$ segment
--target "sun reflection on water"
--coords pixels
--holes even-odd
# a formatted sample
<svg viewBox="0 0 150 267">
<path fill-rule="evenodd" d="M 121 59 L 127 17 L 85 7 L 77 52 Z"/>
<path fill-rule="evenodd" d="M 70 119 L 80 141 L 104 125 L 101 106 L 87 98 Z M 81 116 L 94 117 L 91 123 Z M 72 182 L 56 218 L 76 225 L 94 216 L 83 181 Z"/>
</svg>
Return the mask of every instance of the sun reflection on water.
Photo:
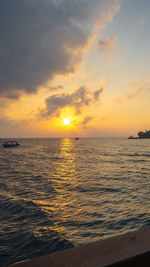
<svg viewBox="0 0 150 267">
<path fill-rule="evenodd" d="M 62 211 L 62 209 L 63 209 L 64 219 L 67 214 L 67 210 L 63 208 L 72 204 L 75 200 L 76 195 L 75 191 L 71 190 L 76 186 L 76 177 L 75 158 L 75 154 L 74 154 L 72 141 L 68 138 L 65 139 L 63 139 L 61 145 L 60 152 L 58 156 L 60 160 L 58 160 L 55 164 L 55 173 L 53 173 L 52 177 L 55 182 L 55 189 L 57 193 L 56 203 Z"/>
<path fill-rule="evenodd" d="M 78 177 L 76 165 L 76 158 L 77 156 L 74 148 L 74 144 L 72 139 L 68 138 L 65 138 L 61 140 L 60 146 L 55 155 L 53 163 L 53 170 L 51 174 L 50 181 L 53 185 L 54 192 L 53 196 L 50 201 L 41 201 L 43 200 L 36 201 L 35 200 L 36 204 L 40 205 L 42 210 L 49 216 L 53 215 L 53 223 L 50 227 L 49 225 L 45 226 L 43 230 L 47 230 L 48 231 L 53 230 L 63 235 L 66 233 L 68 234 L 68 230 L 65 231 L 66 226 L 65 225 L 72 222 L 77 215 L 81 212 L 80 207 L 76 202 L 77 198 L 77 194 L 75 189 L 78 185 L 77 178 Z M 72 226 L 71 228 L 70 236 L 77 231 Z"/>
</svg>

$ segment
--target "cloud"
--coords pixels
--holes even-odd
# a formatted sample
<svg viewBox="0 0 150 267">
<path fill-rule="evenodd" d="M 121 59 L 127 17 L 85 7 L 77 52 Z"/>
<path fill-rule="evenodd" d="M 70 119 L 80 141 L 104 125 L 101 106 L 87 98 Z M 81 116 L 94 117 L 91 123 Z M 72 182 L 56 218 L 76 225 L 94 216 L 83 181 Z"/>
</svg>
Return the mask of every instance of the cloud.
<svg viewBox="0 0 150 267">
<path fill-rule="evenodd" d="M 131 92 L 125 94 L 122 99 L 120 98 L 116 98 L 115 101 L 116 103 L 121 105 L 126 101 L 134 99 L 143 92 L 149 90 L 150 83 L 150 79 L 145 79 L 147 80 L 142 80 L 135 83 L 132 83 L 130 87 L 130 90 Z"/>
<path fill-rule="evenodd" d="M 140 82 L 133 84 L 132 83 L 132 88 L 133 92 L 131 93 L 127 93 L 126 96 L 127 99 L 135 98 L 137 96 L 145 89 L 146 89 L 147 86 L 146 81 L 140 81 Z"/>
<path fill-rule="evenodd" d="M 64 86 L 63 85 L 59 85 L 57 86 L 52 86 L 54 87 L 50 86 L 51 87 L 45 86 L 46 87 L 51 91 L 56 91 L 64 89 Z"/>
<path fill-rule="evenodd" d="M 103 90 L 102 88 L 100 89 L 95 91 L 94 94 L 94 100 L 97 101 L 99 100 L 99 97 Z"/>
<path fill-rule="evenodd" d="M 100 94 L 102 93 L 103 89 L 96 90 L 92 92 L 84 87 L 81 87 L 71 94 L 56 94 L 51 96 L 45 100 L 46 107 L 45 108 L 45 109 L 40 110 L 40 113 L 41 117 L 56 116 L 58 116 L 60 112 L 61 109 L 68 106 L 74 107 L 76 111 L 76 114 L 80 114 L 83 107 L 88 106 L 94 102 L 99 101 Z"/>
<path fill-rule="evenodd" d="M 115 44 L 117 40 L 115 37 L 111 37 L 106 40 L 99 40 L 97 46 L 99 51 L 104 52 L 111 50 L 114 44 Z"/>
<path fill-rule="evenodd" d="M 94 117 L 88 116 L 87 117 L 86 116 L 82 122 L 82 125 L 85 127 L 88 123 L 90 121 L 93 119 L 94 119 Z"/>
<path fill-rule="evenodd" d="M 14 127 L 23 126 L 27 125 L 31 122 L 33 122 L 33 119 L 23 119 L 16 121 L 15 119 L 11 119 L 8 117 L 4 115 L 0 115 L 0 126 L 2 127 L 6 127 L 8 126 L 11 127 L 9 126 Z"/>
<path fill-rule="evenodd" d="M 16 125 L 16 121 L 15 123 L 13 120 L 11 120 L 5 116 L 0 116 L 0 126 L 12 126 Z"/>
<path fill-rule="evenodd" d="M 21 92 L 32 93 L 36 92 L 39 86 L 54 78 L 56 75 L 74 72 L 76 68 L 80 63 L 85 49 L 91 36 L 92 29 L 97 20 L 100 26 L 111 20 L 118 9 L 118 4 L 119 0 L 105 0 L 23 0 L 0 0 L 0 95 L 11 98 L 18 98 Z M 99 16 L 102 19 L 98 20 Z"/>
</svg>

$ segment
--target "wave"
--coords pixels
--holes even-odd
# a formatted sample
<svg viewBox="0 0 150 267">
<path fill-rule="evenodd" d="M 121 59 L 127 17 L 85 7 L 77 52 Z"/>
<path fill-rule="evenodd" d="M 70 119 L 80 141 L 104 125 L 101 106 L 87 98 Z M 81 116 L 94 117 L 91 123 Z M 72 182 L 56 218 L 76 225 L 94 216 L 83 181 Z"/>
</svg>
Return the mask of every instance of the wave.
<svg viewBox="0 0 150 267">
<path fill-rule="evenodd" d="M 4 199 L 0 199 L 0 212 L 2 220 L 1 219 L 0 236 L 0 244 L 1 248 L 0 257 L 1 266 L 3 267 L 16 262 L 43 255 L 62 249 L 73 247 L 73 243 L 65 238 L 65 236 L 61 236 L 59 232 L 51 229 L 53 225 L 53 220 L 48 217 L 46 213 L 32 201 L 28 201 L 11 199 L 6 198 Z"/>
</svg>

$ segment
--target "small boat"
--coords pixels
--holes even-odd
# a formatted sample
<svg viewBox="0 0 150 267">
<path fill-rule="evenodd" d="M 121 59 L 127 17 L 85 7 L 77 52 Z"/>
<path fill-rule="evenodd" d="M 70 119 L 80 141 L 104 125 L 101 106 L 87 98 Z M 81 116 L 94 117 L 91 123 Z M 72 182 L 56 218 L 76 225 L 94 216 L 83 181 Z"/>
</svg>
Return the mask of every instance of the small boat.
<svg viewBox="0 0 150 267">
<path fill-rule="evenodd" d="M 5 147 L 15 147 L 21 145 L 16 141 L 9 141 L 5 142 L 2 144 L 4 148 Z"/>
</svg>

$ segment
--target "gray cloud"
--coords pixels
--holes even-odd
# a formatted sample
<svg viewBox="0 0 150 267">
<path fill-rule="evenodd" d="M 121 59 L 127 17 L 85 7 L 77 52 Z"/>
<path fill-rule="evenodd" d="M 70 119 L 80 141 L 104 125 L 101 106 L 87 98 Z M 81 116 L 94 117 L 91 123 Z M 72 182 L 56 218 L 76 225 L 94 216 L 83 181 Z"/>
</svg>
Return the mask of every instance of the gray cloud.
<svg viewBox="0 0 150 267">
<path fill-rule="evenodd" d="M 23 91 L 30 93 L 36 92 L 37 88 L 48 80 L 53 78 L 57 74 L 64 74 L 75 71 L 76 66 L 81 62 L 83 51 L 88 42 L 93 24 L 94 24 L 96 19 L 102 14 L 103 20 L 100 20 L 101 25 L 110 19 L 110 14 L 114 14 L 117 10 L 116 8 L 118 0 L 108 0 L 106 5 L 106 0 L 20 0 L 0 0 L 0 95 L 1 95 L 11 98 L 17 98 L 22 90 Z"/>
<path fill-rule="evenodd" d="M 0 116 L 0 126 L 13 126 L 17 124 L 12 120 L 11 120 L 4 116 Z"/>
<path fill-rule="evenodd" d="M 9 126 L 13 127 L 17 127 L 22 125 L 23 126 L 27 125 L 28 124 L 34 120 L 29 119 L 31 120 L 27 119 L 27 120 L 24 119 L 23 121 L 23 119 L 18 121 L 11 119 L 10 119 L 6 116 L 2 116 L 4 115 L 0 116 L 0 126 L 3 127 L 3 126 L 6 127 L 8 126 L 11 127 Z"/>
<path fill-rule="evenodd" d="M 100 89 L 95 91 L 94 94 L 94 99 L 95 101 L 99 100 L 99 97 L 103 90 L 102 88 Z"/>
<path fill-rule="evenodd" d="M 84 87 L 81 87 L 73 93 L 71 94 L 56 94 L 51 96 L 45 100 L 46 108 L 40 111 L 40 114 L 42 117 L 55 116 L 59 115 L 60 110 L 65 107 L 67 106 L 71 106 L 75 108 L 77 114 L 81 113 L 81 109 L 86 106 L 88 106 L 92 103 L 99 100 L 100 93 L 102 93 L 103 89 L 96 90 L 92 92 Z"/>
<path fill-rule="evenodd" d="M 93 119 L 94 119 L 94 117 L 88 116 L 86 117 L 85 117 L 82 123 L 83 126 L 85 127 L 88 123 L 90 121 Z"/>
<path fill-rule="evenodd" d="M 108 51 L 109 51 L 116 42 L 117 41 L 115 37 L 111 37 L 106 40 L 99 40 L 98 43 L 98 49 L 103 52 Z"/>
</svg>

